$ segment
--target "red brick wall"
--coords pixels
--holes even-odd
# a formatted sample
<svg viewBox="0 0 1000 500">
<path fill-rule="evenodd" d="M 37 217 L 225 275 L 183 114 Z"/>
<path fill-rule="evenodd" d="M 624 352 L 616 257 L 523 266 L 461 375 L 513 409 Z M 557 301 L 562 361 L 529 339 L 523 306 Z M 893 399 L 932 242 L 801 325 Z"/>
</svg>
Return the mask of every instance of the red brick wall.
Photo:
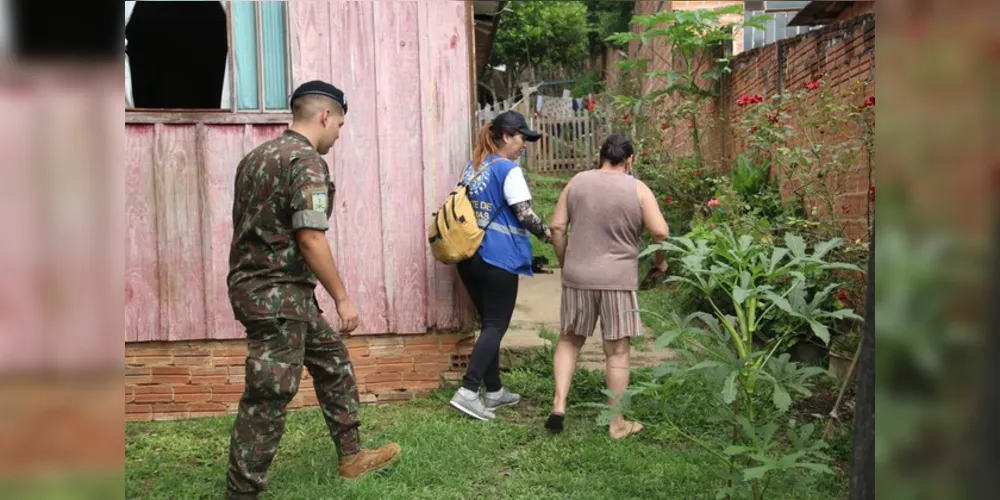
<svg viewBox="0 0 1000 500">
<path fill-rule="evenodd" d="M 783 60 L 779 68 L 778 45 L 772 44 L 749 51 L 733 58 L 731 75 L 723 80 L 723 94 L 720 106 L 734 122 L 738 118 L 740 109 L 735 100 L 744 95 L 772 96 L 778 92 L 779 78 L 782 91 L 802 88 L 808 82 L 822 78 L 827 90 L 834 90 L 839 93 L 848 91 L 854 84 L 868 82 L 867 90 L 852 98 L 858 102 L 845 103 L 854 106 L 861 106 L 866 96 L 875 94 L 875 25 L 874 14 L 866 14 L 782 41 Z M 847 225 L 847 238 L 864 238 L 867 234 L 867 218 L 870 210 L 869 195 L 870 186 L 867 156 L 862 154 L 856 166 L 840 178 L 829 180 L 836 183 L 838 198 L 836 205 L 842 219 Z M 740 132 L 731 126 L 723 135 L 715 138 L 722 143 L 728 165 L 741 151 Z"/>
<path fill-rule="evenodd" d="M 243 390 L 246 347 L 245 340 L 225 341 L 163 342 L 126 344 L 125 407 L 126 420 L 168 420 L 221 415 L 235 410 Z M 346 339 L 363 402 L 400 401 L 427 394 L 440 386 L 443 380 L 458 381 L 464 372 L 474 339 L 471 334 L 429 334 L 414 336 L 357 336 Z M 311 378 L 304 369 L 299 392 L 288 408 L 312 407 L 317 404 Z"/>
</svg>

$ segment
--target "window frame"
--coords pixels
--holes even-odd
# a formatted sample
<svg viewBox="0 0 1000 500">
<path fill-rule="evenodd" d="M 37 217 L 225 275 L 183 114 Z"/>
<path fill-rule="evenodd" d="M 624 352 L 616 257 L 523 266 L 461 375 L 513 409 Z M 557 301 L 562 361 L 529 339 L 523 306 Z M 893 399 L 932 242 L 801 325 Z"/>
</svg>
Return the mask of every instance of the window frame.
<svg viewBox="0 0 1000 500">
<path fill-rule="evenodd" d="M 125 107 L 125 123 L 171 123 L 175 124 L 196 123 L 226 123 L 233 124 L 256 123 L 288 123 L 291 118 L 291 111 L 287 103 L 283 109 L 267 109 L 265 103 L 264 53 L 262 27 L 262 3 L 258 1 L 249 2 L 254 5 L 256 46 L 258 107 L 254 109 L 237 109 L 237 85 L 235 48 L 233 41 L 233 0 L 220 1 L 226 16 L 227 46 L 226 70 L 228 75 L 229 107 L 216 109 L 166 108 L 151 108 Z M 291 21 L 290 2 L 280 0 L 284 13 L 285 49 L 285 64 L 284 71 L 287 93 L 291 92 L 292 80 Z"/>
</svg>

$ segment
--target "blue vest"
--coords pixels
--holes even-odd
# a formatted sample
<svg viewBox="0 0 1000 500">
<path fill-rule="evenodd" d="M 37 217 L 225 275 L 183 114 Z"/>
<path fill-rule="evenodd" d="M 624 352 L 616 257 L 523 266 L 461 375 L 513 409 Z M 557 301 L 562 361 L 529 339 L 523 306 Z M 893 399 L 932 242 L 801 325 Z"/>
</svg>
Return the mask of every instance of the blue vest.
<svg viewBox="0 0 1000 500">
<path fill-rule="evenodd" d="M 485 262 L 512 273 L 533 277 L 531 266 L 532 256 L 532 245 L 529 232 L 522 227 L 513 210 L 506 203 L 504 192 L 504 183 L 508 174 L 517 164 L 496 154 L 492 154 L 487 156 L 480 168 L 487 167 L 468 187 L 468 197 L 475 211 L 479 227 L 486 229 L 479 253 Z M 463 173 L 462 181 L 467 184 L 479 169 L 473 169 L 471 161 L 466 167 Z"/>
</svg>

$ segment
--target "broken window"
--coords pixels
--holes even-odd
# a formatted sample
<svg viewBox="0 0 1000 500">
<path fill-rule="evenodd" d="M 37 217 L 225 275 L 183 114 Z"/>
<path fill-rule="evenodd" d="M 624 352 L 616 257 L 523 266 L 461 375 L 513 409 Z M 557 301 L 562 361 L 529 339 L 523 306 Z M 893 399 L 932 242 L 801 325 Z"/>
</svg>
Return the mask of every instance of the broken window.
<svg viewBox="0 0 1000 500">
<path fill-rule="evenodd" d="M 286 111 L 290 73 L 288 69 L 286 3 L 282 1 L 237 2 L 196 1 L 126 2 L 126 109 L 189 110 Z"/>
</svg>

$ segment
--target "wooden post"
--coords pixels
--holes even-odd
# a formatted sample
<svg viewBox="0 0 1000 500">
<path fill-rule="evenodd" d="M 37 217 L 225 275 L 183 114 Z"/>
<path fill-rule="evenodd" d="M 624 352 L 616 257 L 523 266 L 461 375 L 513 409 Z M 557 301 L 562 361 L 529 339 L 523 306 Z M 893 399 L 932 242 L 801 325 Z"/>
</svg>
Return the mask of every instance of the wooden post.
<svg viewBox="0 0 1000 500">
<path fill-rule="evenodd" d="M 870 235 L 866 301 L 864 330 L 862 335 L 857 377 L 853 445 L 850 473 L 850 500 L 867 500 L 875 498 L 874 446 L 875 428 L 875 337 L 875 226 L 873 221 Z"/>
</svg>

